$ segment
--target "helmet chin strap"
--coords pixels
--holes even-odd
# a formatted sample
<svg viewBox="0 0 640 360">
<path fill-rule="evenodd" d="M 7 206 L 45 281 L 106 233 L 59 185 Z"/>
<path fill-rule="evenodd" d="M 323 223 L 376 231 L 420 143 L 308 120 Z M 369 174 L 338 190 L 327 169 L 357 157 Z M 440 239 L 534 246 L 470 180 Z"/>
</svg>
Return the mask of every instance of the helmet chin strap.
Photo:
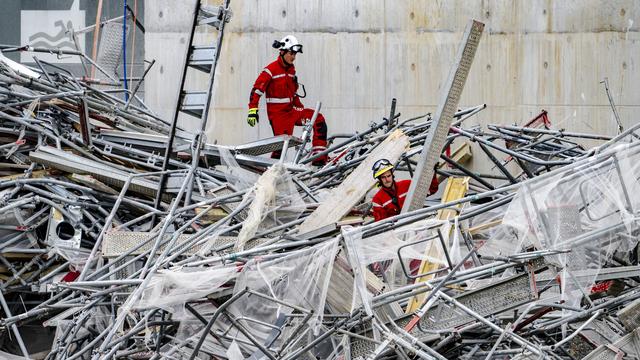
<svg viewBox="0 0 640 360">
<path fill-rule="evenodd" d="M 282 60 L 282 61 L 285 65 L 290 66 L 294 64 L 290 63 L 289 63 L 285 60 L 284 55 L 286 54 L 287 50 L 280 50 L 280 55 L 279 55 Z"/>
</svg>

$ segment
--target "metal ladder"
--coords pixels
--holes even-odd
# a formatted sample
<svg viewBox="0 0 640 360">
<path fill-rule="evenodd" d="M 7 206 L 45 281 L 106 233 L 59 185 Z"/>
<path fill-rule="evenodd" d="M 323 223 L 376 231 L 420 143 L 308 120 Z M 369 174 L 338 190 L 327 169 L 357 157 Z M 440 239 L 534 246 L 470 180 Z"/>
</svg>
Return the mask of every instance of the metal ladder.
<svg viewBox="0 0 640 360">
<path fill-rule="evenodd" d="M 163 162 L 162 171 L 167 171 L 172 152 L 179 114 L 183 112 L 199 119 L 199 131 L 194 135 L 192 154 L 194 166 L 197 166 L 199 155 L 202 145 L 203 139 L 202 135 L 206 127 L 214 82 L 215 72 L 221 49 L 225 24 L 229 21 L 232 14 L 229 5 L 231 0 L 224 0 L 224 5 L 215 7 L 203 5 L 201 0 L 195 0 L 187 52 L 183 69 L 181 76 L 178 99 L 174 111 Z M 185 89 L 187 74 L 190 71 L 201 71 L 209 74 L 207 85 L 205 89 Z M 213 26 L 217 31 L 217 36 L 215 42 L 204 44 L 194 44 L 194 36 L 198 26 Z M 155 200 L 155 208 L 159 207 L 166 180 L 164 172 L 160 178 L 159 188 Z M 186 198 L 188 202 L 192 191 L 190 186 Z"/>
</svg>

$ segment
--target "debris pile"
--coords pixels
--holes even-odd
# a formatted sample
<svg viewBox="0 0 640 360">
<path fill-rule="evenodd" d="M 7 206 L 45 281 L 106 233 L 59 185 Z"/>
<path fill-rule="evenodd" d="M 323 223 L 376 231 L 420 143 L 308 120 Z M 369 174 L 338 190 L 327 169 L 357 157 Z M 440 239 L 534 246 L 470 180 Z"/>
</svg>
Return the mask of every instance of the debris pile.
<svg viewBox="0 0 640 360">
<path fill-rule="evenodd" d="M 373 163 L 384 156 L 396 165 L 396 176 L 413 177 L 434 120 L 430 114 L 404 119 L 392 109 L 390 115 L 355 134 L 330 137 L 329 164 L 321 168 L 309 166 L 314 158 L 304 137 L 281 136 L 235 146 L 213 145 L 178 128 L 165 172 L 162 165 L 171 125 L 158 117 L 140 101 L 130 102 L 55 68 L 28 69 L 5 59 L 0 64 L 0 149 L 1 287 L 3 358 L 26 356 L 51 359 L 177 359 L 416 358 L 431 359 L 514 358 L 609 359 L 638 356 L 640 294 L 638 257 L 640 160 L 639 124 L 613 138 L 554 129 L 545 111 L 524 126 L 466 126 L 465 120 L 484 110 L 485 104 L 455 112 L 436 171 L 441 191 L 427 199 L 421 208 L 373 223 L 366 194 L 376 184 L 370 173 Z M 470 158 L 494 166 L 490 174 L 476 173 L 468 164 Z M 270 159 L 267 154 L 283 149 L 283 159 Z M 582 144 L 585 140 L 599 144 L 588 149 Z"/>
</svg>

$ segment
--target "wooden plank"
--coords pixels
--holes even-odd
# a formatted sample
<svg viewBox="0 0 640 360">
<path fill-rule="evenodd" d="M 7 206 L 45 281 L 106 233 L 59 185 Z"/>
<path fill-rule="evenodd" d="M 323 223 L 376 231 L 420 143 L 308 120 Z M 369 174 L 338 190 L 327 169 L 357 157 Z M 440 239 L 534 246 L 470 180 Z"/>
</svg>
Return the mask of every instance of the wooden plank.
<svg viewBox="0 0 640 360">
<path fill-rule="evenodd" d="M 460 178 L 449 178 L 442 199 L 442 203 L 446 203 L 463 198 L 467 194 L 469 183 L 469 177 L 462 177 Z M 425 255 L 429 258 L 434 258 L 442 261 L 437 263 L 433 263 L 427 260 L 422 260 L 419 270 L 419 274 L 436 270 L 440 267 L 440 263 L 445 260 L 445 253 L 446 249 L 442 249 L 439 241 L 430 241 L 425 251 Z M 424 293 L 410 299 L 405 313 L 411 313 L 418 309 L 427 295 L 428 294 Z M 441 220 L 453 219 L 457 215 L 457 211 L 453 209 L 442 209 L 437 213 L 437 218 Z M 432 274 L 416 279 L 416 283 L 428 281 L 434 278 L 436 274 Z M 453 228 L 453 225 L 449 230 L 450 232 Z M 462 204 L 457 207 L 461 208 Z"/>
<path fill-rule="evenodd" d="M 208 210 L 205 215 L 200 218 L 200 223 L 205 224 L 211 224 L 217 222 L 229 214 L 226 211 L 217 207 L 215 207 Z M 207 209 L 203 207 L 199 207 L 194 209 L 196 215 L 200 214 Z"/>
<path fill-rule="evenodd" d="M 473 156 L 471 148 L 469 142 L 465 142 L 455 149 L 451 155 L 451 159 L 458 164 L 462 165 L 470 161 Z M 437 166 L 437 169 L 442 169 L 447 163 L 443 161 L 440 161 Z M 437 176 L 439 182 L 443 182 L 447 177 L 439 174 Z"/>
<path fill-rule="evenodd" d="M 114 195 L 119 195 L 119 191 L 117 191 L 103 183 L 97 179 L 90 175 L 83 175 L 74 173 L 67 176 L 70 179 L 82 185 L 86 186 L 95 190 Z"/>
<path fill-rule="evenodd" d="M 375 183 L 375 179 L 372 176 L 371 168 L 376 161 L 382 158 L 386 158 L 394 164 L 407 149 L 409 145 L 409 138 L 400 130 L 398 129 L 388 135 L 386 139 L 370 153 L 350 175 L 337 187 L 331 190 L 327 199 L 312 213 L 307 218 L 299 227 L 299 233 L 303 234 L 337 222 L 345 216 L 365 195 Z"/>
<path fill-rule="evenodd" d="M 502 223 L 502 219 L 497 219 L 499 220 L 496 220 L 481 224 L 474 227 L 468 229 L 468 233 L 471 235 L 475 235 L 493 227 L 500 225 Z"/>
<path fill-rule="evenodd" d="M 37 178 L 42 178 L 46 176 L 50 176 L 51 174 L 50 170 L 46 169 L 48 170 L 39 170 L 33 171 L 30 177 L 28 177 L 32 179 Z M 18 173 L 20 174 L 16 174 L 5 176 L 0 178 L 0 181 L 7 181 L 23 179 L 25 175 L 24 173 Z"/>
<path fill-rule="evenodd" d="M 333 313 L 337 313 L 346 314 L 350 313 L 354 294 L 354 277 L 344 252 L 341 252 L 335 259 L 327 294 L 327 303 L 331 308 Z M 376 295 L 383 291 L 385 285 L 377 276 L 367 269 L 365 272 L 366 284 L 367 289 L 371 294 Z"/>
</svg>

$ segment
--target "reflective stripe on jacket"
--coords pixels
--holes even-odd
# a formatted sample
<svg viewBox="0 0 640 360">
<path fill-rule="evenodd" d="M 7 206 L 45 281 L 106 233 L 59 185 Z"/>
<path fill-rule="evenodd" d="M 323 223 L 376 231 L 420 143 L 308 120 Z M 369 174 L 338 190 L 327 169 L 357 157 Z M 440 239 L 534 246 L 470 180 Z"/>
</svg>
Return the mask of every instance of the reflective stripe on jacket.
<svg viewBox="0 0 640 360">
<path fill-rule="evenodd" d="M 260 96 L 266 95 L 267 111 L 270 119 L 278 113 L 291 111 L 294 106 L 300 108 L 304 107 L 296 93 L 298 89 L 295 66 L 293 65 L 285 65 L 281 57 L 278 57 L 278 59 L 266 66 L 257 78 L 254 84 L 250 95 L 249 108 L 258 108 Z"/>
<path fill-rule="evenodd" d="M 400 214 L 410 187 L 411 180 L 401 180 L 399 181 L 395 181 L 395 190 L 384 188 L 380 188 L 379 190 L 374 196 L 372 200 L 373 206 L 372 211 L 375 221 L 377 221 Z M 435 173 L 429 188 L 429 194 L 432 194 L 438 191 L 439 184 Z M 398 201 L 393 201 L 395 197 Z"/>
<path fill-rule="evenodd" d="M 411 181 L 409 180 L 394 181 L 395 186 L 392 189 L 381 187 L 372 199 L 373 206 L 372 210 L 375 221 L 377 221 L 400 214 L 403 205 L 411 183 Z"/>
</svg>

